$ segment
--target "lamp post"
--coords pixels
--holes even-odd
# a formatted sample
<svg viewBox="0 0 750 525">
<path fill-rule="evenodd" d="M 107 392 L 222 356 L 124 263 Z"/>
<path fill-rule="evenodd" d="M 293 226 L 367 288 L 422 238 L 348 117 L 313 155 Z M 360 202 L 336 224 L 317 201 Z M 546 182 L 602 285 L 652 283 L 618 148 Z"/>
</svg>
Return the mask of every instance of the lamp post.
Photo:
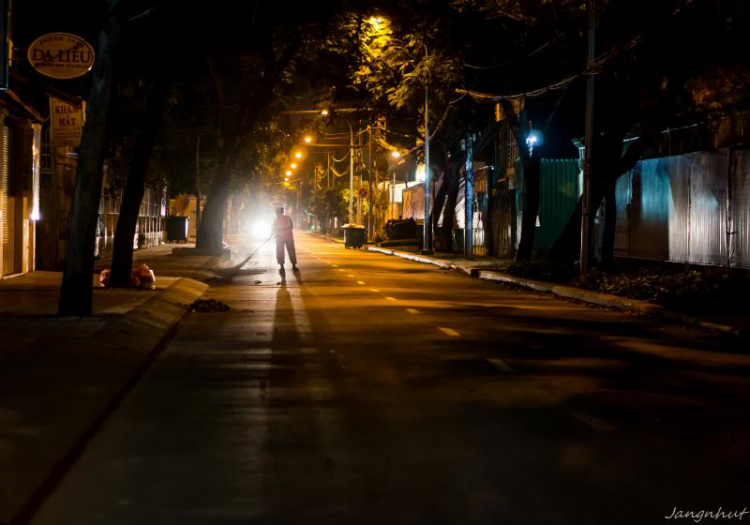
<svg viewBox="0 0 750 525">
<path fill-rule="evenodd" d="M 346 121 L 348 128 L 349 126 L 350 136 L 350 149 L 349 153 L 350 159 L 349 204 L 348 210 L 349 220 L 348 222 L 351 226 L 353 223 L 353 194 L 354 162 L 354 139 L 353 130 L 351 125 L 347 119 Z"/>
<path fill-rule="evenodd" d="M 430 220 L 431 202 L 431 186 L 429 136 L 429 107 L 428 98 L 429 84 L 425 83 L 425 104 L 424 108 L 425 116 L 425 129 L 424 134 L 425 156 L 425 165 L 424 188 L 425 202 L 424 206 L 425 210 L 422 253 L 428 255 L 433 254 L 432 245 L 432 221 Z M 428 56 L 426 45 L 425 47 L 425 58 Z"/>
</svg>

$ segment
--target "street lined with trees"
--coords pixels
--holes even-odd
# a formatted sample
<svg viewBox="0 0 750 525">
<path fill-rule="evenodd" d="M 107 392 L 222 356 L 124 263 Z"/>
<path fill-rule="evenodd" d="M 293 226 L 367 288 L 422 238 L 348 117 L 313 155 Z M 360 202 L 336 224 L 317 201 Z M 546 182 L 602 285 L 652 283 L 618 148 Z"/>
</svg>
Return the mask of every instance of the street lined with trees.
<svg viewBox="0 0 750 525">
<path fill-rule="evenodd" d="M 313 111 L 330 110 L 326 123 L 342 122 L 336 107 L 359 107 L 352 117 L 363 129 L 379 119 L 388 123 L 388 133 L 378 136 L 364 163 L 364 146 L 357 146 L 356 179 L 369 178 L 373 195 L 394 168 L 389 165 L 378 176 L 378 158 L 402 149 L 417 163 L 424 162 L 424 122 L 432 123 L 430 133 L 433 152 L 427 172 L 440 186 L 427 202 L 438 247 L 451 247 L 460 182 L 474 176 L 466 166 L 467 143 L 472 145 L 472 159 L 493 163 L 495 136 L 505 119 L 516 143 L 524 186 L 518 242 L 513 254 L 518 261 L 528 263 L 534 254 L 540 195 L 540 158 L 574 153 L 572 141 L 584 138 L 584 115 L 592 114 L 584 181 L 591 181 L 549 256 L 563 264 L 594 257 L 589 239 L 581 252 L 581 226 L 589 232 L 600 206 L 602 210 L 601 267 L 612 268 L 615 248 L 617 181 L 645 155 L 658 151 L 662 131 L 742 108 L 743 94 L 721 98 L 730 89 L 741 92 L 748 83 L 739 38 L 748 10 L 737 1 L 715 6 L 702 1 L 662 2 L 647 7 L 640 2 L 554 0 L 531 6 L 509 1 L 482 3 L 459 1 L 395 3 L 332 2 L 292 11 L 256 2 L 201 14 L 193 5 L 175 14 L 169 8 L 114 4 L 100 47 L 120 31 L 140 44 L 123 46 L 119 60 L 153 47 L 159 50 L 148 57 L 169 80 L 145 80 L 154 86 L 153 98 L 160 98 L 161 82 L 171 82 L 170 101 L 177 109 L 191 103 L 190 118 L 162 135 L 187 135 L 190 139 L 168 138 L 182 148 L 202 135 L 216 147 L 201 184 L 205 203 L 197 233 L 197 248 L 217 253 L 223 249 L 224 221 L 231 195 L 240 188 L 274 178 L 266 169 L 283 171 L 282 150 L 289 151 L 300 131 L 288 128 L 293 121 L 281 114 L 312 100 Z M 61 311 L 87 313 L 86 288 L 94 264 L 88 255 L 95 219 L 96 186 L 81 191 L 72 216 L 89 224 L 85 234 L 72 236 Z M 140 146 L 133 149 L 131 188 L 137 188 L 149 164 L 148 133 L 138 132 Z M 133 69 L 116 78 L 109 71 L 117 63 L 111 60 L 94 70 L 92 87 L 107 81 L 107 93 L 132 81 Z M 179 53 L 169 51 L 171 39 L 184 39 L 189 33 L 195 37 L 187 44 L 198 61 L 159 66 Z M 117 246 L 124 247 L 134 226 L 133 211 L 140 192 L 127 191 L 130 212 L 124 215 Z M 103 140 L 104 134 L 93 131 L 98 118 L 106 126 L 109 101 L 100 106 L 91 98 L 89 132 Z M 125 283 L 128 249 L 119 248 L 114 283 Z M 138 127 L 153 132 L 160 117 L 145 111 Z M 175 186 L 200 169 L 188 169 L 182 150 L 171 156 L 184 158 Z M 527 142 L 532 125 L 546 140 L 531 149 Z M 91 170 L 103 162 L 107 143 L 101 142 Z M 373 196 L 363 199 L 367 216 L 376 214 Z M 299 184 L 318 189 L 307 168 Z M 585 109 L 585 91 L 596 88 L 595 102 Z M 175 16 L 181 21 L 163 32 L 163 21 Z M 272 163 L 259 159 L 270 143 L 278 152 L 265 155 Z M 325 124 L 314 118 L 305 125 L 313 129 Z M 84 147 L 80 160 L 85 168 L 90 151 Z M 346 201 L 360 199 L 343 188 Z M 730 88 L 723 73 L 737 81 Z M 594 53 L 586 64 L 586 46 Z M 99 63 L 109 55 L 103 46 Z"/>
<path fill-rule="evenodd" d="M 446 523 L 621 524 L 734 520 L 746 515 L 750 438 L 747 337 L 750 326 L 750 64 L 744 45 L 750 22 L 747 0 L 324 0 L 316 2 L 125 0 L 6 2 L 0 1 L 0 31 L 9 54 L 0 65 L 0 474 L 0 525 L 86 523 Z M 288 275 L 271 239 L 282 236 L 293 269 Z"/>
</svg>

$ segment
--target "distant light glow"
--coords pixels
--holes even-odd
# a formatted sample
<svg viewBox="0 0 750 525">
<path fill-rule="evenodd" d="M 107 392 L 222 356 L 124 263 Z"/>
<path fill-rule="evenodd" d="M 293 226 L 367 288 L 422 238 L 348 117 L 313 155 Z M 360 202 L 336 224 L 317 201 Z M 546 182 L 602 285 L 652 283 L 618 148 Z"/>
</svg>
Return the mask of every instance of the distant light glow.
<svg viewBox="0 0 750 525">
<path fill-rule="evenodd" d="M 420 163 L 417 167 L 416 172 L 416 178 L 417 182 L 424 182 L 426 177 L 424 176 L 426 175 L 425 170 L 425 165 Z"/>
<path fill-rule="evenodd" d="M 329 111 L 327 109 L 323 109 L 320 114 L 323 116 L 327 116 L 329 115 Z"/>
<path fill-rule="evenodd" d="M 289 170 L 287 170 L 285 174 L 288 176 L 292 175 L 292 172 Z"/>
<path fill-rule="evenodd" d="M 264 239 L 270 237 L 271 233 L 272 226 L 270 221 L 266 220 L 258 220 L 253 224 L 251 233 L 254 238 L 259 239 Z"/>
<path fill-rule="evenodd" d="M 301 159 L 302 157 L 302 153 L 300 152 L 296 152 L 294 156 L 298 159 Z"/>
<path fill-rule="evenodd" d="M 312 142 L 312 137 L 308 136 L 304 137 L 304 142 L 309 144 L 310 143 Z"/>
<path fill-rule="evenodd" d="M 526 142 L 530 148 L 541 146 L 544 142 L 544 136 L 539 130 L 531 129 L 526 139 Z"/>
<path fill-rule="evenodd" d="M 290 167 L 293 169 L 296 169 L 297 168 L 297 164 L 296 163 L 292 163 Z"/>
<path fill-rule="evenodd" d="M 37 124 L 32 124 L 32 183 L 31 208 L 30 221 L 38 221 L 41 219 L 40 206 L 40 190 L 41 168 L 41 126 Z"/>
<path fill-rule="evenodd" d="M 401 157 L 401 153 L 397 151 L 392 151 L 391 153 L 392 157 L 396 158 L 400 158 Z"/>
</svg>

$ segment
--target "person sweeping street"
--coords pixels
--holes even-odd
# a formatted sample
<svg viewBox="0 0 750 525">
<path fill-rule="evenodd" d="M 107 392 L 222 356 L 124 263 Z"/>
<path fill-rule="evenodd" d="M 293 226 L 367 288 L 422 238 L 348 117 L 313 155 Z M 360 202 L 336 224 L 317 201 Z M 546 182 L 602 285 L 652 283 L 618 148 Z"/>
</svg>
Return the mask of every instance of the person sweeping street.
<svg viewBox="0 0 750 525">
<path fill-rule="evenodd" d="M 292 264 L 292 270 L 296 272 L 299 271 L 297 265 L 296 252 L 293 234 L 293 222 L 291 217 L 287 216 L 283 207 L 276 208 L 276 218 L 273 223 L 272 228 L 273 233 L 276 239 L 276 257 L 281 270 L 284 270 L 285 258 L 285 247 L 288 252 L 290 261 Z"/>
</svg>

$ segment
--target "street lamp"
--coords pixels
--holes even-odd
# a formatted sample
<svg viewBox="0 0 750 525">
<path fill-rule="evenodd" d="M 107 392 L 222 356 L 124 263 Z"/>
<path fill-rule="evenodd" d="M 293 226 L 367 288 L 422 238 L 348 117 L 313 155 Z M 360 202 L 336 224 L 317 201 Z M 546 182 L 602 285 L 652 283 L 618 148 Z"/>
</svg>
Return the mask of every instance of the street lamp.
<svg viewBox="0 0 750 525">
<path fill-rule="evenodd" d="M 430 163 L 430 147 L 429 110 L 429 78 L 425 81 L 424 124 L 424 150 L 425 164 L 424 187 L 425 213 L 423 233 L 422 253 L 430 256 L 433 252 L 432 246 L 433 242 L 432 229 L 432 224 L 430 216 L 431 203 L 431 195 L 430 186 L 431 182 Z M 425 46 L 425 60 L 429 56 L 426 44 Z M 465 204 L 470 207 L 470 202 Z"/>
<path fill-rule="evenodd" d="M 308 144 L 312 142 L 312 138 L 311 136 L 307 136 L 305 137 L 304 138 L 304 142 Z"/>
<path fill-rule="evenodd" d="M 287 170 L 285 173 L 285 175 L 290 176 L 292 175 L 292 171 L 291 170 Z"/>
<path fill-rule="evenodd" d="M 350 150 L 349 154 L 350 158 L 350 177 L 349 200 L 349 206 L 348 210 L 349 214 L 349 225 L 353 225 L 353 192 L 354 184 L 353 186 L 354 162 L 354 139 L 353 130 L 351 125 L 347 119 L 346 121 L 347 125 L 350 131 Z"/>
<path fill-rule="evenodd" d="M 297 168 L 297 164 L 295 163 L 293 163 L 289 166 L 293 169 L 296 169 Z"/>
<path fill-rule="evenodd" d="M 392 151 L 391 154 L 393 158 L 400 158 L 401 156 L 400 152 L 396 151 Z"/>
<path fill-rule="evenodd" d="M 297 152 L 293 155 L 298 159 L 301 159 L 302 158 L 302 154 L 301 152 Z"/>
</svg>

